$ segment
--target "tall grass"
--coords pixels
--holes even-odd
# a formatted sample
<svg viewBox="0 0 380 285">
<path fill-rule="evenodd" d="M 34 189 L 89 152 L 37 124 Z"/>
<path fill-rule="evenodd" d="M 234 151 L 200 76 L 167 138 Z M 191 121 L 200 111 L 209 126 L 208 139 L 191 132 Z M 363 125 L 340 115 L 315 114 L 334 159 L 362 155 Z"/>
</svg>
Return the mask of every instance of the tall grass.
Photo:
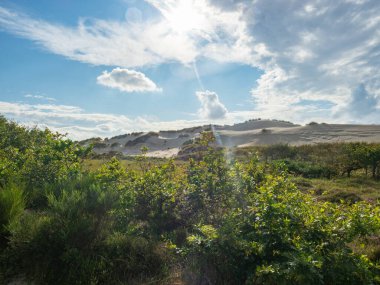
<svg viewBox="0 0 380 285">
<path fill-rule="evenodd" d="M 1 235 L 5 235 L 8 230 L 8 226 L 18 219 L 23 212 L 25 208 L 25 200 L 23 191 L 21 188 L 11 184 L 10 184 L 1 189 L 0 190 L 0 231 Z"/>
</svg>

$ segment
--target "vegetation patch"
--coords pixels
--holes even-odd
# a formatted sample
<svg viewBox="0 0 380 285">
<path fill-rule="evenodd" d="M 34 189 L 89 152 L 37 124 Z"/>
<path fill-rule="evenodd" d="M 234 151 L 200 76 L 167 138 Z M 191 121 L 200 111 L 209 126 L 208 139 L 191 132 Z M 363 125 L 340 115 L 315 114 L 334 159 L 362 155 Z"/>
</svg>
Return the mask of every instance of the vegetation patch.
<svg viewBox="0 0 380 285">
<path fill-rule="evenodd" d="M 215 139 L 210 131 L 203 134 L 192 146 L 200 151 L 186 162 L 176 162 L 172 160 L 151 160 L 145 156 L 146 150 L 132 160 L 120 160 L 116 158 L 94 161 L 90 160 L 90 150 L 47 130 L 27 129 L 1 118 L 0 123 L 0 214 L 0 284 L 7 284 L 17 279 L 34 284 L 260 284 L 379 284 L 379 262 L 380 210 L 378 198 L 378 181 L 362 173 L 361 178 L 342 178 L 308 178 L 289 172 L 290 167 L 278 153 L 273 153 L 274 161 L 257 152 L 250 154 L 240 160 L 230 158 L 224 149 L 215 147 Z M 295 158 L 307 155 L 311 157 L 320 149 L 290 149 Z M 312 166 L 297 161 L 300 171 Z M 366 181 L 359 190 L 360 181 Z"/>
</svg>

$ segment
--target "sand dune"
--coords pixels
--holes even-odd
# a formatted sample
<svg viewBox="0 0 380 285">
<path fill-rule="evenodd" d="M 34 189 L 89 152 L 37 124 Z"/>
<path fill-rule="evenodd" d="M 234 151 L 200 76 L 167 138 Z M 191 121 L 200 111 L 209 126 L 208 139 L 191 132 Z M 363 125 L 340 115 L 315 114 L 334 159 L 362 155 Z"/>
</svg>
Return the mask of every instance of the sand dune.
<svg viewBox="0 0 380 285">
<path fill-rule="evenodd" d="M 142 146 L 147 146 L 149 149 L 148 156 L 161 157 L 170 157 L 175 156 L 183 145 L 189 142 L 196 137 L 204 130 L 213 130 L 219 144 L 226 147 L 239 147 L 255 145 L 267 145 L 283 143 L 284 144 L 297 145 L 336 142 L 380 142 L 380 125 L 356 125 L 322 124 L 311 124 L 304 126 L 293 124 L 289 122 L 270 120 L 252 120 L 244 123 L 237 124 L 230 126 L 203 126 L 175 131 L 161 131 L 157 133 L 152 132 L 146 133 L 138 133 L 123 135 L 109 139 L 102 140 L 96 139 L 94 151 L 99 154 L 112 152 L 120 152 L 126 155 L 134 155 L 139 154 Z M 95 138 L 82 142 L 85 144 L 94 143 Z"/>
<path fill-rule="evenodd" d="M 296 127 L 268 128 L 264 130 L 240 131 L 218 131 L 223 145 L 230 146 L 268 145 L 281 143 L 295 145 L 336 142 L 355 142 L 359 141 L 368 142 L 380 142 L 380 125 L 339 125 L 319 124 L 317 125 L 298 126 Z"/>
</svg>

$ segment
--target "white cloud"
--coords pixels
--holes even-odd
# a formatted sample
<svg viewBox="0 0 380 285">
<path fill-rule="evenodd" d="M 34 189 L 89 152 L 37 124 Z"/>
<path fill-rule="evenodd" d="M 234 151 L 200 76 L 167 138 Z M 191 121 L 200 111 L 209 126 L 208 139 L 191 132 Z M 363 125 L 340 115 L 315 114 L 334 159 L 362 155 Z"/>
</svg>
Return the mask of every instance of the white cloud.
<svg viewBox="0 0 380 285">
<path fill-rule="evenodd" d="M 252 89 L 252 95 L 256 104 L 255 110 L 276 117 L 285 114 L 297 104 L 305 100 L 327 100 L 331 102 L 331 106 L 343 106 L 351 100 L 351 96 L 358 86 L 362 84 L 372 97 L 372 103 L 378 104 L 380 96 L 380 81 L 378 75 L 380 71 L 379 55 L 380 51 L 380 18 L 378 14 L 380 7 L 380 1 L 345 0 L 331 1 L 327 0 L 309 1 L 302 0 L 290 1 L 276 0 L 272 1 L 258 0 L 254 1 L 246 0 L 210 0 L 214 5 L 227 10 L 242 10 L 242 17 L 248 28 L 246 37 L 251 37 L 253 65 L 262 68 L 265 72 L 257 82 L 257 86 Z M 329 112 L 325 113 L 327 119 L 334 119 L 334 113 L 335 107 L 330 107 Z M 310 118 L 313 110 L 307 107 L 303 112 L 303 118 Z M 365 101 L 365 94 L 361 93 L 359 97 Z M 296 116 L 289 113 L 289 119 Z M 372 113 L 372 119 L 377 116 Z"/>
<path fill-rule="evenodd" d="M 207 91 L 199 91 L 195 93 L 197 97 L 201 103 L 201 107 L 199 110 L 199 114 L 201 118 L 208 119 L 212 120 L 223 119 L 225 118 L 228 112 L 226 108 L 220 101 L 218 96 L 215 92 Z"/>
<path fill-rule="evenodd" d="M 0 113 L 11 119 L 28 126 L 32 127 L 37 126 L 41 128 L 47 127 L 54 131 L 62 133 L 67 133 L 70 138 L 79 140 L 94 137 L 109 137 L 122 134 L 139 131 L 148 131 L 173 130 L 196 126 L 204 125 L 209 123 L 208 119 L 186 120 L 162 121 L 148 117 L 142 117 L 130 118 L 124 115 L 97 113 L 90 113 L 78 107 L 74 106 L 43 104 L 34 105 L 30 104 L 6 102 L 0 101 Z M 240 120 L 247 115 L 237 113 L 225 118 L 221 123 L 231 123 L 236 120 Z"/>
<path fill-rule="evenodd" d="M 24 14 L 0 7 L 0 27 L 19 36 L 33 40 L 48 51 L 79 61 L 97 65 L 120 66 L 124 68 L 147 66 L 176 61 L 186 65 L 204 57 L 221 62 L 232 62 L 251 65 L 262 70 L 263 74 L 257 82 L 252 82 L 252 94 L 255 104 L 255 112 L 259 112 L 264 117 L 287 119 L 304 120 L 311 118 L 318 113 L 312 106 L 299 106 L 304 100 L 323 100 L 331 102 L 330 107 L 320 112 L 326 120 L 335 120 L 334 112 L 337 108 L 341 110 L 351 99 L 355 89 L 362 84 L 378 106 L 380 95 L 380 17 L 378 13 L 380 6 L 380 1 L 362 0 L 297 0 L 293 1 L 273 0 L 177 0 L 146 0 L 161 12 L 161 17 L 145 21 L 129 21 L 81 20 L 77 27 L 69 27 L 32 18 Z M 370 121 L 380 120 L 376 112 L 372 112 Z"/>
<path fill-rule="evenodd" d="M 41 100 L 52 101 L 56 101 L 56 99 L 54 98 L 41 95 L 39 95 L 27 94 L 23 96 L 26 98 L 28 98 Z"/>
<path fill-rule="evenodd" d="M 187 64 L 191 63 L 206 53 L 211 56 L 218 53 L 215 49 L 215 44 L 222 43 L 226 47 L 233 47 L 236 51 L 229 56 L 232 62 L 239 55 L 238 48 L 242 40 L 240 36 L 245 25 L 239 18 L 239 12 L 222 10 L 209 5 L 207 1 L 199 0 L 180 0 L 176 1 L 170 0 L 162 1 L 148 0 L 146 1 L 159 10 L 162 16 L 145 21 L 131 21 L 127 18 L 123 21 L 114 21 L 94 19 L 80 19 L 77 27 L 72 27 L 51 23 L 40 19 L 36 19 L 20 12 L 0 7 L 0 28 L 17 35 L 34 41 L 47 51 L 64 56 L 70 59 L 96 65 L 120 66 L 126 68 L 148 66 L 169 61 L 175 61 Z"/>
<path fill-rule="evenodd" d="M 119 68 L 115 68 L 110 72 L 104 71 L 102 75 L 98 76 L 97 79 L 98 84 L 108 87 L 118 89 L 124 92 L 160 92 L 163 90 L 157 87 L 155 83 L 147 77 L 143 73 L 132 70 Z"/>
</svg>

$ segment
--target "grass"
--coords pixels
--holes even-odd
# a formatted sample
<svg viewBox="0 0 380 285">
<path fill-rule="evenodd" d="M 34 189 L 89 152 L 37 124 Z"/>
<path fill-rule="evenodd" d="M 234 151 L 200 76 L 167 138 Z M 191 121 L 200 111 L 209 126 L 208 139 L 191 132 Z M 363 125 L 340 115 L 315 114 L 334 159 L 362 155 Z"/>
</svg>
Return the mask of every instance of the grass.
<svg viewBox="0 0 380 285">
<path fill-rule="evenodd" d="M 102 165 L 108 161 L 110 160 L 108 159 L 86 159 L 88 160 L 84 160 L 83 165 L 84 170 L 86 170 L 92 172 L 98 170 Z M 132 160 L 120 160 L 122 166 L 126 168 L 127 169 L 132 169 L 136 170 L 139 169 L 139 166 L 136 161 Z"/>
<path fill-rule="evenodd" d="M 106 158 L 108 159 L 103 158 L 105 159 L 88 159 L 84 160 L 82 165 L 84 170 L 92 172 L 97 170 L 105 163 L 111 159 Z M 131 158 L 127 157 L 126 159 L 120 159 L 120 162 L 123 167 L 127 169 L 134 170 L 138 171 L 141 170 L 141 164 L 135 158 Z M 165 158 L 153 158 L 147 157 L 145 162 L 144 163 L 150 165 L 148 166 L 160 165 L 164 164 L 169 160 Z M 186 162 L 179 160 L 175 160 L 174 163 L 178 166 L 185 164 Z"/>
<path fill-rule="evenodd" d="M 362 200 L 373 202 L 380 201 L 380 181 L 371 179 L 371 178 L 363 176 L 358 176 L 349 178 L 343 177 L 332 179 L 308 179 L 300 177 L 295 177 L 293 180 L 300 190 L 311 192 L 319 196 L 321 200 L 326 200 L 334 202 L 338 202 L 341 199 L 351 202 Z"/>
<path fill-rule="evenodd" d="M 380 236 L 373 236 L 371 237 L 363 238 L 355 240 L 355 241 L 348 245 L 350 246 L 350 247 L 354 252 L 368 256 L 369 259 L 373 261 L 380 261 Z"/>
</svg>

